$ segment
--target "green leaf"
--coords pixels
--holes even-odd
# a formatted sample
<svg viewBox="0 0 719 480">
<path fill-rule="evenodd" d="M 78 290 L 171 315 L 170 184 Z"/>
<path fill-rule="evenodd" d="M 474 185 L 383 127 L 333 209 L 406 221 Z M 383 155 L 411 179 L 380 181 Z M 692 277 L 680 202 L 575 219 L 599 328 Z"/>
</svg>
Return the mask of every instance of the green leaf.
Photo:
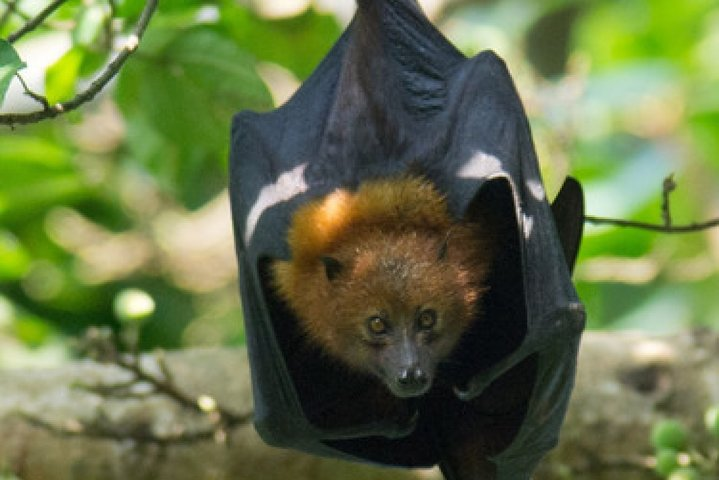
<svg viewBox="0 0 719 480">
<path fill-rule="evenodd" d="M 665 448 L 679 450 L 685 448 L 687 444 L 688 436 L 686 428 L 683 424 L 676 420 L 670 419 L 666 419 L 657 422 L 653 427 L 650 436 L 651 444 L 657 449 Z"/>
<path fill-rule="evenodd" d="M 167 14 L 167 13 L 189 9 L 193 10 L 197 8 L 199 2 L 196 0 L 174 0 L 170 2 L 159 2 L 159 8 L 160 12 Z"/>
<path fill-rule="evenodd" d="M 0 39 L 0 106 L 3 102 L 11 81 L 18 71 L 25 67 L 25 63 L 20 58 L 13 46 L 8 42 L 6 40 Z"/>
<path fill-rule="evenodd" d="M 187 146 L 205 146 L 213 149 L 224 148 L 227 141 L 228 127 L 232 114 L 241 109 L 267 109 L 272 105 L 268 91 L 254 69 L 253 59 L 237 47 L 234 43 L 211 30 L 199 28 L 176 34 L 174 39 L 159 52 L 150 55 L 160 57 L 149 61 L 135 60 L 121 76 L 118 95 L 120 104 L 124 110 L 143 111 L 157 130 L 172 141 Z"/>
<path fill-rule="evenodd" d="M 74 45 L 89 46 L 93 46 L 100 37 L 103 28 L 107 19 L 104 8 L 99 4 L 93 4 L 81 10 L 75 28 L 72 32 L 72 40 Z"/>
<path fill-rule="evenodd" d="M 11 136 L 0 141 L 0 194 L 6 191 L 29 186 L 36 182 L 46 181 L 57 175 L 64 175 L 76 171 L 71 162 L 70 153 L 51 141 L 42 139 L 38 137 Z"/>
<path fill-rule="evenodd" d="M 74 47 L 67 52 L 53 65 L 47 70 L 45 82 L 46 92 L 46 97 L 51 105 L 61 101 L 69 99 L 74 95 L 84 57 L 84 50 L 78 47 Z"/>
<path fill-rule="evenodd" d="M 27 218 L 56 202 L 74 200 L 88 191 L 85 179 L 72 161 L 72 152 L 64 149 L 55 141 L 36 137 L 13 135 L 3 139 L 0 143 L 0 221 L 12 218 Z"/>
<path fill-rule="evenodd" d="M 140 15 L 145 5 L 145 0 L 119 0 L 117 6 L 116 14 L 118 18 L 131 18 L 133 19 Z"/>
<path fill-rule="evenodd" d="M 302 79 L 308 77 L 326 54 L 342 32 L 334 16 L 320 14 L 311 8 L 299 16 L 278 20 L 262 19 L 246 8 L 238 7 L 234 1 L 222 8 L 220 16 L 223 27 L 241 46 L 261 60 L 277 63 L 290 70 Z"/>
<path fill-rule="evenodd" d="M 14 218 L 30 217 L 58 203 L 73 203 L 88 194 L 89 189 L 76 174 L 58 175 L 27 184 L 0 190 L 0 220 L 4 221 Z"/>
<path fill-rule="evenodd" d="M 719 404 L 711 407 L 705 412 L 705 416 L 704 418 L 707 431 L 716 438 L 719 438 Z"/>
<path fill-rule="evenodd" d="M 676 450 L 669 448 L 660 448 L 655 455 L 656 460 L 655 471 L 662 476 L 667 476 L 677 469 L 679 466 L 678 457 L 678 453 Z"/>
<path fill-rule="evenodd" d="M 233 114 L 242 109 L 268 109 L 271 105 L 270 95 L 254 68 L 254 59 L 223 35 L 205 26 L 182 31 L 156 31 L 148 44 L 143 43 L 143 55 L 136 57 L 121 73 L 117 93 L 118 104 L 132 124 L 144 125 L 143 128 L 131 128 L 127 135 L 131 150 L 148 153 L 143 159 L 153 163 L 153 168 L 164 176 L 162 184 L 171 185 L 188 207 L 196 207 L 218 192 L 225 183 L 225 162 L 229 139 L 229 126 Z"/>
<path fill-rule="evenodd" d="M 26 272 L 30 262 L 30 258 L 27 252 L 12 233 L 4 230 L 0 230 L 0 281 L 20 278 Z"/>
<path fill-rule="evenodd" d="M 701 477 L 699 473 L 695 468 L 689 467 L 681 467 L 670 474 L 667 480 L 701 480 Z"/>
<path fill-rule="evenodd" d="M 7 471 L 0 471 L 0 480 L 20 480 L 18 477 L 11 472 Z"/>
<path fill-rule="evenodd" d="M 719 108 L 715 109 L 717 110 L 702 112 L 689 117 L 688 126 L 693 136 L 695 146 L 714 167 L 719 169 L 719 155 L 715 154 L 719 151 Z M 715 88 L 719 89 L 719 82 L 716 82 Z M 700 98 L 704 101 L 704 96 Z"/>
<path fill-rule="evenodd" d="M 29 347 L 38 347 L 45 343 L 53 332 L 52 328 L 45 322 L 39 318 L 31 316 L 26 316 L 15 319 L 13 327 L 16 337 Z"/>
<path fill-rule="evenodd" d="M 30 173 L 37 169 L 64 169 L 71 166 L 71 154 L 56 142 L 37 136 L 28 136 L 12 135 L 4 138 L 0 145 L 0 185 L 2 185 L 2 179 L 7 179 L 9 173 L 7 169 L 16 166 L 17 170 Z M 14 182 L 18 179 L 9 179 L 9 181 Z"/>
</svg>

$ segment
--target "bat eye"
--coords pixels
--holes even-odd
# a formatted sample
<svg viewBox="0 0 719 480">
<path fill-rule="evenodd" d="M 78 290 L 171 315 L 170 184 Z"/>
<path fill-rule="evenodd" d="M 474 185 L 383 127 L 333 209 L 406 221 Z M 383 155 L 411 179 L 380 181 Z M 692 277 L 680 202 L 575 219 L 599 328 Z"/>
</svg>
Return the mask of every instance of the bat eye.
<svg viewBox="0 0 719 480">
<path fill-rule="evenodd" d="M 388 330 L 388 326 L 384 318 L 380 315 L 371 316 L 367 321 L 368 330 L 374 335 L 381 335 L 386 334 Z"/>
<path fill-rule="evenodd" d="M 419 313 L 417 320 L 417 324 L 420 330 L 431 330 L 436 325 L 437 319 L 437 314 L 435 310 L 431 309 L 426 309 Z"/>
</svg>

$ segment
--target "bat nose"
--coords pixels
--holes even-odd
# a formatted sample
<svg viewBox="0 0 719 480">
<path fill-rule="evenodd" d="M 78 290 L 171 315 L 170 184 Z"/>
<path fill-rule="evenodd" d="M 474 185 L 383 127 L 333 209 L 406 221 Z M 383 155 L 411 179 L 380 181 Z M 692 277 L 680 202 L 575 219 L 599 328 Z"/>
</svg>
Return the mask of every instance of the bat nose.
<svg viewBox="0 0 719 480">
<path fill-rule="evenodd" d="M 417 365 L 413 365 L 401 371 L 399 378 L 399 382 L 404 385 L 410 385 L 415 384 L 422 385 L 427 384 L 428 378 L 425 372 Z"/>
<path fill-rule="evenodd" d="M 418 365 L 412 365 L 400 371 L 397 380 L 400 388 L 406 396 L 417 396 L 425 393 L 427 388 L 429 385 L 429 377 L 425 371 Z"/>
</svg>

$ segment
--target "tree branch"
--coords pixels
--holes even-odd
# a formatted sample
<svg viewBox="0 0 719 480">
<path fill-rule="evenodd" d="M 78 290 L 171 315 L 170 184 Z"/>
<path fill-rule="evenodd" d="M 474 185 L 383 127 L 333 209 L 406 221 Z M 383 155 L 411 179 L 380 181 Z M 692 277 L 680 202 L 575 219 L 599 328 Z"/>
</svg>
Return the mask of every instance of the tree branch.
<svg viewBox="0 0 719 480">
<path fill-rule="evenodd" d="M 589 223 L 601 225 L 612 225 L 620 227 L 636 228 L 640 229 L 672 234 L 679 233 L 689 233 L 702 231 L 719 226 L 719 218 L 699 223 L 694 223 L 686 225 L 673 225 L 670 203 L 670 196 L 677 186 L 672 174 L 665 178 L 662 184 L 662 196 L 661 213 L 663 224 L 656 224 L 644 222 L 585 215 L 584 221 Z"/>
<path fill-rule="evenodd" d="M 694 223 L 686 225 L 668 225 L 655 224 L 643 222 L 593 216 L 586 215 L 584 218 L 586 222 L 599 225 L 603 224 L 621 227 L 635 228 L 671 234 L 678 233 L 689 233 L 702 231 L 719 226 L 719 218 L 699 223 Z"/>
<path fill-rule="evenodd" d="M 158 0 L 148 0 L 133 31 L 125 45 L 116 56 L 90 85 L 87 89 L 79 93 L 71 100 L 53 105 L 34 112 L 19 114 L 8 114 L 0 115 L 0 124 L 11 125 L 34 123 L 46 119 L 53 118 L 73 110 L 93 99 L 120 70 L 125 62 L 137 48 L 141 39 L 158 4 Z M 56 0 L 55 4 L 61 0 Z"/>
<path fill-rule="evenodd" d="M 45 110 L 50 108 L 49 104 L 46 97 L 36 93 L 29 88 L 24 79 L 19 73 L 16 73 L 16 78 L 18 79 L 22 86 L 25 94 L 42 105 Z"/>
<path fill-rule="evenodd" d="M 0 371 L 0 473 L 6 469 L 21 478 L 38 478 L 56 480 L 123 480 L 127 479 L 180 480 L 219 478 L 278 480 L 327 480 L 339 478 L 350 480 L 419 480 L 427 477 L 425 472 L 384 469 L 305 455 L 297 452 L 268 447 L 258 438 L 251 423 L 245 422 L 227 428 L 225 441 L 215 435 L 216 425 L 207 413 L 185 405 L 158 389 L 144 392 L 134 373 L 115 364 L 84 361 L 59 369 L 44 371 Z M 211 397 L 235 418 L 247 418 L 252 412 L 251 382 L 245 350 L 216 350 L 172 352 L 166 354 L 166 369 L 171 372 L 174 387 L 183 398 Z M 142 356 L 138 365 L 149 376 L 159 378 L 163 371 L 155 356 Z M 138 393 L 143 395 L 122 395 L 116 387 Z"/>
<path fill-rule="evenodd" d="M 389 470 L 309 456 L 298 452 L 271 448 L 263 444 L 248 422 L 226 428 L 227 442 L 218 441 L 215 422 L 205 413 L 156 388 L 144 389 L 136 374 L 115 364 L 86 361 L 47 371 L 0 371 L 0 472 L 4 466 L 21 478 L 104 480 L 126 479 L 187 480 L 207 478 L 327 480 L 339 478 L 355 480 L 441 480 L 437 470 Z M 711 452 L 703 457 L 716 463 L 708 435 L 703 435 L 702 415 L 707 406 L 719 402 L 719 333 L 704 331 L 661 337 L 625 332 L 585 334 L 579 357 L 577 382 L 558 448 L 543 462 L 535 480 L 566 478 L 577 480 L 656 480 L 648 431 L 657 420 L 670 416 L 685 421 L 696 449 Z M 244 349 L 168 352 L 165 362 L 171 383 L 181 398 L 195 399 L 207 394 L 232 415 L 246 418 L 252 410 L 250 373 Z M 168 380 L 156 356 L 143 356 L 137 367 L 149 378 Z"/>
<path fill-rule="evenodd" d="M 179 389 L 174 381 L 174 377 L 166 361 L 164 352 L 157 352 L 155 360 L 164 378 L 160 379 L 144 370 L 138 357 L 129 358 L 124 356 L 118 356 L 116 363 L 120 366 L 132 372 L 138 380 L 148 382 L 159 392 L 165 394 L 184 406 L 206 413 L 215 414 L 217 422 L 222 429 L 230 428 L 250 422 L 252 417 L 252 413 L 237 415 L 217 404 L 212 397 L 203 394 L 202 398 L 208 398 L 215 405 L 211 408 L 204 408 L 198 398 L 188 397 Z"/>
<path fill-rule="evenodd" d="M 672 336 L 653 336 L 635 332 L 586 332 L 580 349 L 577 381 L 558 447 L 545 460 L 535 478 L 541 480 L 568 478 L 575 480 L 606 480 L 618 478 L 625 480 L 657 480 L 657 475 L 652 471 L 655 461 L 649 439 L 651 429 L 661 419 L 676 418 L 686 425 L 692 449 L 711 452 L 709 458 L 716 454 L 717 444 L 706 432 L 703 420 L 704 410 L 719 402 L 719 333 L 707 330 L 695 330 Z"/>
<path fill-rule="evenodd" d="M 89 328 L 85 335 L 78 343 L 81 350 L 96 361 L 116 365 L 133 376 L 127 381 L 109 385 L 79 385 L 84 389 L 108 399 L 131 398 L 147 398 L 148 395 L 161 394 L 171 399 L 181 406 L 195 413 L 205 414 L 214 428 L 187 433 L 184 429 L 180 429 L 170 437 L 157 437 L 143 430 L 130 436 L 132 440 L 140 442 L 152 442 L 165 444 L 177 442 L 188 443 L 199 439 L 214 438 L 220 442 L 226 439 L 228 430 L 249 423 L 252 419 L 252 411 L 239 415 L 221 405 L 212 397 L 206 393 L 199 396 L 188 395 L 177 383 L 171 367 L 167 361 L 165 352 L 161 350 L 150 356 L 146 356 L 143 365 L 143 358 L 137 351 L 136 337 L 132 339 L 130 349 L 133 353 L 125 354 L 118 351 L 116 344 L 119 340 L 109 328 Z M 91 424 L 76 428 L 77 422 L 73 422 L 73 428 L 54 429 L 57 433 L 87 435 L 117 439 L 117 432 Z M 152 388 L 145 392 L 141 395 L 131 393 L 135 387 L 144 383 Z M 42 421 L 35 424 L 43 425 Z M 151 363 L 148 368 L 148 359 Z"/>
<path fill-rule="evenodd" d="M 7 37 L 7 41 L 12 44 L 26 34 L 34 30 L 40 25 L 63 4 L 68 0 L 55 0 L 50 4 L 37 15 L 29 20 L 18 30 Z"/>
</svg>

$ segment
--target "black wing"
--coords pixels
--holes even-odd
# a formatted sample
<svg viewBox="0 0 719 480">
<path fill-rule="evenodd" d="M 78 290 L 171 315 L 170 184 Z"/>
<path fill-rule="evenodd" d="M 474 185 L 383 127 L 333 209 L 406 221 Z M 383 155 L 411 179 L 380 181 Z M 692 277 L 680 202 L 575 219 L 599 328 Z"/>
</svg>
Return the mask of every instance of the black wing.
<svg viewBox="0 0 719 480">
<path fill-rule="evenodd" d="M 252 368 L 257 430 L 270 443 L 325 455 L 403 466 L 426 466 L 441 462 L 449 479 L 470 480 L 476 472 L 492 472 L 497 480 L 527 479 L 543 454 L 554 445 L 571 389 L 583 313 L 570 279 L 567 264 L 574 257 L 579 233 L 565 235 L 564 218 L 577 217 L 574 211 L 556 207 L 557 229 L 540 178 L 528 123 L 510 76 L 502 61 L 489 51 L 467 60 L 427 21 L 414 0 L 361 0 L 356 18 L 316 70 L 287 104 L 267 114 L 244 112 L 235 117 L 232 133 L 230 186 L 248 350 Z M 504 245 L 490 280 L 491 289 L 484 305 L 482 327 L 468 334 L 440 385 L 421 401 L 395 401 L 381 397 L 385 389 L 372 379 L 352 376 L 300 342 L 295 320 L 268 288 L 267 266 L 274 259 L 287 257 L 286 233 L 293 211 L 302 203 L 340 187 L 354 187 L 366 179 L 393 175 L 409 171 L 428 177 L 445 193 L 454 215 L 493 224 Z"/>
</svg>

